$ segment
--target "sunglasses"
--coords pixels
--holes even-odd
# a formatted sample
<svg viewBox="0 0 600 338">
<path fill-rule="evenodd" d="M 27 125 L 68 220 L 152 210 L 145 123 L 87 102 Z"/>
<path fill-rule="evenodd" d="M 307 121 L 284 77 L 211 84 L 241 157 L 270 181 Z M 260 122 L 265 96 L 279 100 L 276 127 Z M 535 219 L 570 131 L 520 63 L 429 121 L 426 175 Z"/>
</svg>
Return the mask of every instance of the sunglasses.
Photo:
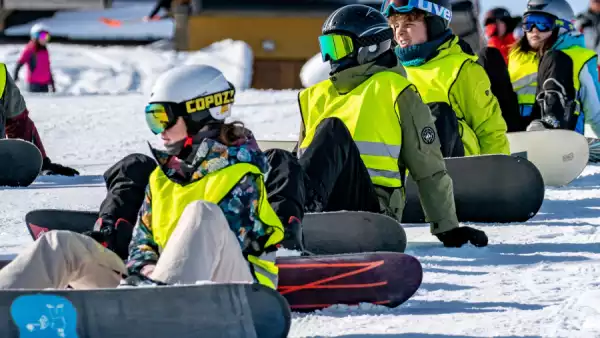
<svg viewBox="0 0 600 338">
<path fill-rule="evenodd" d="M 46 42 L 50 41 L 50 34 L 48 32 L 42 31 L 43 32 L 36 33 L 35 36 L 36 39 L 42 41 L 46 41 Z"/>
<path fill-rule="evenodd" d="M 390 17 L 394 12 L 401 13 L 407 13 L 417 9 L 439 16 L 451 22 L 452 17 L 452 13 L 451 9 L 438 5 L 426 0 L 384 0 L 381 7 L 380 12 L 386 17 Z"/>
</svg>

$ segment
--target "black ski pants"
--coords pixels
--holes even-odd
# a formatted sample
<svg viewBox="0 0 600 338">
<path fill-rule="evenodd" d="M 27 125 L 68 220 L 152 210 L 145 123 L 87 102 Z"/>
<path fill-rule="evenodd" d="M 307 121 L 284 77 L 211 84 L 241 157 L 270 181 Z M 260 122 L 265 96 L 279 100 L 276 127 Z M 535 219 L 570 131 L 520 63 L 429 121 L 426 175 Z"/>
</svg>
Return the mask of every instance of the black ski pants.
<svg viewBox="0 0 600 338">
<path fill-rule="evenodd" d="M 294 216 L 302 220 L 305 212 L 332 211 L 345 210 L 379 212 L 381 210 L 375 188 L 371 181 L 368 170 L 360 158 L 360 153 L 348 130 L 342 121 L 336 118 L 325 119 L 318 127 L 311 144 L 297 159 L 293 153 L 280 149 L 266 150 L 271 169 L 266 178 L 265 183 L 269 201 L 284 225 L 288 224 L 290 217 Z M 146 187 L 151 173 L 157 165 L 153 159 L 143 154 L 133 154 L 127 156 L 108 169 L 104 175 L 108 192 L 100 207 L 100 217 L 109 217 L 113 219 L 124 218 L 134 225 L 137 220 L 137 214 L 143 202 Z"/>
</svg>

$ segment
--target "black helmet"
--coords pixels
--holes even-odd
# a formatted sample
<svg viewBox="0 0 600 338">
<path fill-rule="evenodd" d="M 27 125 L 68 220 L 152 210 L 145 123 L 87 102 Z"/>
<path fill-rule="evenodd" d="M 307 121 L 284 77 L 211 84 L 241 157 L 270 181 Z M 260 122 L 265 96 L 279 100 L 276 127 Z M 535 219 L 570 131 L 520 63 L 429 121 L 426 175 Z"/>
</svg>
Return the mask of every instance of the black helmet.
<svg viewBox="0 0 600 338">
<path fill-rule="evenodd" d="M 387 18 L 395 14 L 400 14 L 409 13 L 413 11 L 418 10 L 425 13 L 425 21 L 427 28 L 428 40 L 435 40 L 441 36 L 450 28 L 450 24 L 452 17 L 452 6 L 450 0 L 440 0 L 418 1 L 417 2 L 409 0 L 384 0 L 381 9 L 381 11 L 385 16 Z M 416 3 L 416 7 L 412 5 Z"/>
<path fill-rule="evenodd" d="M 484 26 L 485 26 L 491 23 L 495 23 L 496 20 L 504 22 L 508 24 L 511 23 L 512 19 L 510 12 L 505 8 L 501 7 L 496 7 L 486 12 L 484 19 Z"/>
<path fill-rule="evenodd" d="M 364 64 L 373 61 L 387 51 L 391 50 L 393 38 L 393 32 L 385 17 L 375 9 L 369 6 L 358 4 L 352 4 L 340 8 L 335 11 L 327 18 L 322 27 L 322 34 L 319 39 L 323 61 L 329 61 L 332 67 L 332 74 L 344 68 Z"/>
</svg>

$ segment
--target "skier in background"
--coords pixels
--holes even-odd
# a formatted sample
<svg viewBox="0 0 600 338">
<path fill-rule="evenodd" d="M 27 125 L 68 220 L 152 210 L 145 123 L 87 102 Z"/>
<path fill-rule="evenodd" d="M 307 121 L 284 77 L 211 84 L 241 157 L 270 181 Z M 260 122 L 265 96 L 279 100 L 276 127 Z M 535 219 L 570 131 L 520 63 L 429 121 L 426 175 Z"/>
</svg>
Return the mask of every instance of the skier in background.
<svg viewBox="0 0 600 338">
<path fill-rule="evenodd" d="M 592 50 L 585 48 L 583 35 L 575 30 L 573 22 L 575 18 L 572 8 L 566 0 L 530 0 L 527 5 L 527 10 L 524 14 L 522 24 L 525 34 L 510 52 L 508 69 L 513 87 L 518 97 L 521 118 L 527 130 L 564 129 L 573 130 L 584 135 L 584 124 L 589 123 L 597 135 L 600 131 L 600 87 L 597 68 L 597 54 Z"/>
<path fill-rule="evenodd" d="M 39 149 L 43 158 L 42 175 L 57 175 L 72 176 L 79 175 L 78 170 L 52 162 L 46 153 L 40 137 L 34 123 L 29 117 L 29 113 L 24 98 L 7 70 L 6 65 L 0 63 L 0 72 L 4 72 L 4 76 L 0 76 L 4 83 L 0 83 L 0 88 L 4 89 L 0 94 L 0 139 L 7 138 L 16 138 L 31 142 Z"/>
<path fill-rule="evenodd" d="M 144 17 L 144 21 L 158 20 L 173 17 L 173 11 L 175 7 L 182 6 L 186 6 L 190 12 L 191 10 L 190 0 L 157 0 L 154 6 L 151 11 L 148 15 Z M 166 13 L 161 16 L 158 16 L 158 13 L 162 8 Z"/>
<path fill-rule="evenodd" d="M 595 50 L 597 54 L 600 50 L 600 0 L 590 0 L 589 7 L 585 12 L 578 15 L 577 17 L 576 26 L 578 30 L 584 34 L 586 48 Z"/>
<path fill-rule="evenodd" d="M 395 53 L 406 71 L 408 80 L 416 86 L 425 103 L 429 105 L 436 119 L 436 124 L 444 157 L 455 157 L 485 154 L 509 154 L 509 146 L 506 134 L 507 128 L 498 101 L 491 91 L 491 85 L 485 70 L 477 62 L 478 58 L 464 41 L 454 34 L 449 26 L 452 15 L 449 0 L 430 0 L 428 6 L 418 1 L 419 7 L 414 7 L 409 0 L 384 0 L 381 9 L 392 28 L 396 42 Z"/>
<path fill-rule="evenodd" d="M 517 42 L 513 34 L 515 26 L 514 20 L 507 9 L 502 7 L 497 7 L 488 11 L 485 16 L 484 20 L 485 34 L 488 40 L 487 42 L 487 46 L 497 48 L 503 56 L 506 64 L 508 64 L 508 55 L 510 48 Z"/>
<path fill-rule="evenodd" d="M 158 78 L 145 111 L 146 120 L 151 131 L 161 136 L 167 151 L 150 148 L 159 166 L 155 167 L 150 159 L 138 154 L 128 156 L 113 167 L 115 176 L 122 174 L 134 179 L 149 180 L 141 201 L 140 217 L 132 233 L 131 224 L 124 219 L 109 225 L 107 221 L 99 228 L 86 235 L 68 231 L 52 231 L 45 233 L 0 271 L 0 289 L 33 289 L 74 287 L 82 289 L 115 287 L 119 285 L 194 284 L 198 281 L 229 282 L 256 282 L 276 290 L 278 275 L 275 259 L 276 245 L 283 239 L 283 226 L 267 200 L 263 179 L 269 167 L 251 132 L 238 122 L 224 123 L 230 115 L 234 97 L 234 88 L 217 69 L 202 64 L 174 68 Z M 116 190 L 127 191 L 137 187 L 126 182 L 112 191 L 128 198 Z M 122 207 L 137 210 L 136 204 Z"/>
<path fill-rule="evenodd" d="M 490 80 L 492 92 L 499 102 L 503 117 L 507 125 L 507 132 L 523 131 L 522 121 L 520 116 L 517 95 L 513 90 L 508 69 L 508 55 L 510 48 L 512 48 L 516 42 L 513 32 L 516 24 L 520 23 L 520 18 L 513 18 L 505 8 L 499 7 L 489 10 L 486 14 L 484 20 L 485 32 L 488 39 L 487 46 L 483 48 L 479 53 L 479 62 L 484 68 Z"/>
<path fill-rule="evenodd" d="M 50 91 L 55 92 L 55 86 L 53 76 L 51 70 L 51 63 L 47 45 L 50 40 L 50 34 L 48 29 L 42 24 L 35 24 L 31 29 L 30 35 L 31 39 L 22 52 L 16 64 L 13 75 L 15 81 L 18 81 L 19 72 L 22 66 L 26 65 L 26 82 L 28 91 L 36 93 L 45 93 Z"/>
</svg>

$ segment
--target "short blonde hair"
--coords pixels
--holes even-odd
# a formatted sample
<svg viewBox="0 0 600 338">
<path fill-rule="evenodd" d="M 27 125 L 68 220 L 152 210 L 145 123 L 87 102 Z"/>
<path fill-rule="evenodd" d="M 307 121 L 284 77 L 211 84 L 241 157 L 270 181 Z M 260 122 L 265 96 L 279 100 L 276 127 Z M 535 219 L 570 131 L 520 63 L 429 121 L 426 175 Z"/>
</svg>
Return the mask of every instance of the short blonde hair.
<svg viewBox="0 0 600 338">
<path fill-rule="evenodd" d="M 399 23 L 407 23 L 424 20 L 426 14 L 420 11 L 413 11 L 409 13 L 396 13 L 391 15 L 388 19 L 389 24 L 392 25 Z"/>
</svg>

